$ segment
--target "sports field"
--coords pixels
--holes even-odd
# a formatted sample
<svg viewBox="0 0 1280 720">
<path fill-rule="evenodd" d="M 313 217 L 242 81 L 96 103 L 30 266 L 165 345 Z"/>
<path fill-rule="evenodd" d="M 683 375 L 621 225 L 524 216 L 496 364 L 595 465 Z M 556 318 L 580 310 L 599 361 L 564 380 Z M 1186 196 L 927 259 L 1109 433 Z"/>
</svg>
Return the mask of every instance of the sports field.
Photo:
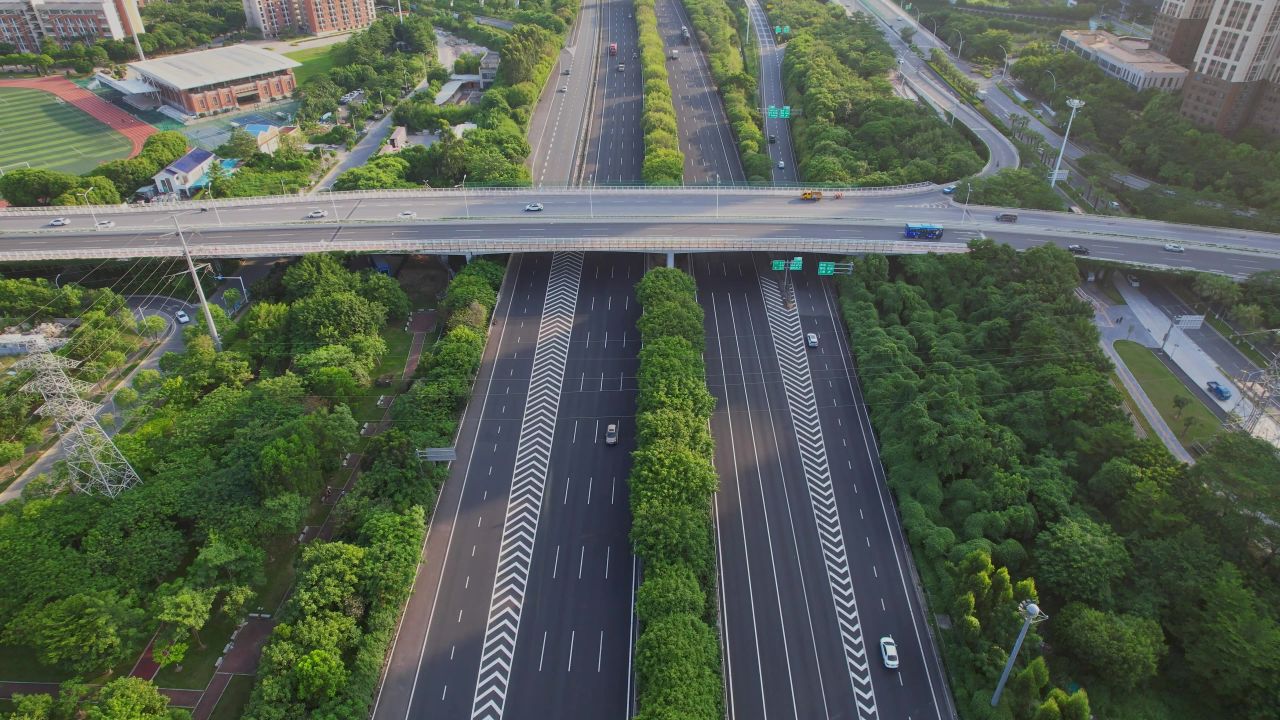
<svg viewBox="0 0 1280 720">
<path fill-rule="evenodd" d="M 86 172 L 102 161 L 127 157 L 132 147 L 130 140 L 81 110 L 47 92 L 31 89 L 0 87 L 0 170 L 7 171 L 28 165 L 79 174 Z"/>
<path fill-rule="evenodd" d="M 332 68 L 335 61 L 331 54 L 333 48 L 332 44 L 288 53 L 284 53 L 285 56 L 301 63 L 301 67 L 293 69 L 296 81 L 300 86 L 311 78 L 326 72 Z"/>
</svg>

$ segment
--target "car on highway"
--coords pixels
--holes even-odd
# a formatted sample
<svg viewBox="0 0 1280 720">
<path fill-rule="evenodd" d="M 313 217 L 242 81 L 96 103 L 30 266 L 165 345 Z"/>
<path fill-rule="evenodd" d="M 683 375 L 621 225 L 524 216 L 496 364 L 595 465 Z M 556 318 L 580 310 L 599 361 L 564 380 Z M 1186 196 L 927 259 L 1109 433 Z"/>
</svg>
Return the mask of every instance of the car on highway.
<svg viewBox="0 0 1280 720">
<path fill-rule="evenodd" d="M 109 229 L 115 227 L 115 222 L 111 220 L 104 220 L 96 222 L 96 227 L 99 229 Z"/>
<path fill-rule="evenodd" d="M 1001 222 L 1016 223 L 1018 219 L 1018 215 L 1014 213 L 1001 213 L 995 216 L 995 221 Z"/>
<path fill-rule="evenodd" d="M 1232 396 L 1231 390 L 1217 381 L 1210 381 L 1205 384 L 1208 392 L 1220 401 L 1224 401 L 1229 400 Z"/>
<path fill-rule="evenodd" d="M 398 216 L 400 219 L 405 220 L 417 219 L 417 213 L 414 211 L 401 211 Z"/>
<path fill-rule="evenodd" d="M 776 144 L 778 140 L 777 136 L 775 135 L 769 135 L 769 143 L 772 144 Z"/>
<path fill-rule="evenodd" d="M 1134 274 L 1130 273 L 1125 276 L 1127 281 L 1130 286 L 1136 288 L 1140 287 L 1140 279 Z"/>
<path fill-rule="evenodd" d="M 562 70 L 562 75 L 567 76 L 571 75 L 571 70 L 568 68 L 566 68 Z"/>
<path fill-rule="evenodd" d="M 559 93 L 567 93 L 567 86 L 560 86 L 558 90 Z"/>
<path fill-rule="evenodd" d="M 67 218 L 59 217 L 51 220 L 47 225 L 57 227 L 66 226 L 70 224 L 70 222 Z"/>
<path fill-rule="evenodd" d="M 544 210 L 544 206 L 540 203 L 529 203 L 524 207 L 524 211 L 529 212 L 540 212 Z"/>
<path fill-rule="evenodd" d="M 943 194 L 950 195 L 955 193 L 957 189 L 957 185 L 950 185 L 943 188 L 942 191 Z"/>
<path fill-rule="evenodd" d="M 621 72 L 625 71 L 625 64 L 621 63 L 620 62 L 617 66 L 617 72 Z"/>
<path fill-rule="evenodd" d="M 811 348 L 815 348 L 819 346 L 818 336 L 814 333 L 811 332 L 806 334 L 806 345 Z"/>
<path fill-rule="evenodd" d="M 326 210 L 318 209 L 312 209 L 305 217 L 308 219 L 318 219 L 327 217 L 328 213 Z"/>
<path fill-rule="evenodd" d="M 1077 244 L 1072 244 L 1067 246 L 1068 251 L 1077 255 L 1087 255 L 1090 253 L 1089 249 L 1085 246 Z"/>
<path fill-rule="evenodd" d="M 185 311 L 179 310 L 175 312 L 174 316 L 177 322 L 184 325 L 190 323 L 191 319 Z"/>
<path fill-rule="evenodd" d="M 891 669 L 897 669 L 899 666 L 899 657 L 896 645 L 896 641 L 890 636 L 880 637 L 879 643 L 882 660 L 886 668 Z"/>
<path fill-rule="evenodd" d="M 1166 243 L 1163 247 L 1164 251 L 1175 253 L 1184 253 L 1184 248 L 1182 245 L 1175 243 Z"/>
<path fill-rule="evenodd" d="M 779 169 L 785 169 L 786 166 L 785 161 L 779 160 L 777 163 L 776 167 Z"/>
<path fill-rule="evenodd" d="M 605 436 L 605 443 L 608 445 L 616 445 L 618 441 L 618 428 L 616 424 L 611 423 L 607 425 Z"/>
</svg>

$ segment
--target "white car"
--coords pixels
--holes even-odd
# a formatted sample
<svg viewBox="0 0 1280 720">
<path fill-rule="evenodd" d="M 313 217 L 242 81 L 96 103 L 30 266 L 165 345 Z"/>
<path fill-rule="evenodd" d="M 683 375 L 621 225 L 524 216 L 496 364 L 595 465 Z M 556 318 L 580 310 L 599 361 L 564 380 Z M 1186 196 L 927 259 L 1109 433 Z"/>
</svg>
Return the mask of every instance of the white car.
<svg viewBox="0 0 1280 720">
<path fill-rule="evenodd" d="M 50 226 L 59 227 L 68 225 L 71 223 L 67 218 L 61 217 L 52 220 L 47 224 Z"/>
<path fill-rule="evenodd" d="M 102 221 L 98 221 L 95 226 L 99 229 L 109 229 L 115 227 L 115 222 L 111 220 L 106 220 Z"/>
<path fill-rule="evenodd" d="M 178 323 L 183 325 L 188 324 L 191 320 L 187 313 L 181 310 L 175 311 L 175 318 Z"/>
<path fill-rule="evenodd" d="M 405 220 L 417 219 L 417 213 L 414 211 L 401 211 L 398 216 L 400 219 Z"/>
<path fill-rule="evenodd" d="M 318 209 L 312 209 L 306 216 L 307 219 L 319 219 L 328 217 L 328 212 L 326 210 Z"/>
<path fill-rule="evenodd" d="M 785 169 L 786 166 L 785 161 L 779 160 L 777 163 L 777 168 L 780 169 Z"/>
<path fill-rule="evenodd" d="M 815 333 L 810 332 L 806 334 L 806 343 L 808 347 L 813 348 L 817 348 L 819 344 L 818 337 Z"/>
<path fill-rule="evenodd" d="M 540 203 L 530 203 L 525 206 L 524 209 L 527 212 L 540 212 L 544 210 L 544 206 Z"/>
<path fill-rule="evenodd" d="M 1184 249 L 1182 245 L 1174 243 L 1167 243 L 1162 247 L 1166 251 L 1176 253 L 1183 253 Z"/>
<path fill-rule="evenodd" d="M 558 91 L 560 93 L 567 93 L 567 86 L 561 86 Z"/>
<path fill-rule="evenodd" d="M 607 425 L 605 436 L 605 443 L 608 445 L 616 445 L 618 441 L 618 429 L 617 425 L 612 423 Z"/>
<path fill-rule="evenodd" d="M 886 636 L 879 639 L 879 644 L 883 662 L 885 667 L 889 669 L 897 669 L 899 666 L 899 658 L 895 640 L 890 636 Z"/>
</svg>

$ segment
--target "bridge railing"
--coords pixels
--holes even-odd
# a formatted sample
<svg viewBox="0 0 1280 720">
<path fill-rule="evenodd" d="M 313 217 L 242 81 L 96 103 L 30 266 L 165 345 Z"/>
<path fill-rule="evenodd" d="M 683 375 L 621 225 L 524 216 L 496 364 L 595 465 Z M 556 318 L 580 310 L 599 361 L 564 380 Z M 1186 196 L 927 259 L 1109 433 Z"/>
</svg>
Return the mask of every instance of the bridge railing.
<svg viewBox="0 0 1280 720">
<path fill-rule="evenodd" d="M 937 186 L 929 182 L 887 187 L 834 187 L 797 184 L 793 186 L 739 184 L 666 186 L 633 185 L 508 187 L 498 186 L 468 186 L 464 188 L 383 189 L 344 191 L 326 191 L 308 195 L 292 194 L 201 200 L 190 200 L 137 204 L 8 208 L 0 211 L 0 217 L 43 216 L 47 217 L 125 214 L 130 213 L 168 213 L 256 206 L 312 204 L 322 209 L 331 202 L 378 199 L 391 200 L 476 197 L 527 196 L 532 202 L 548 195 L 565 194 L 598 194 L 603 195 L 641 192 L 654 195 L 693 194 L 711 196 L 718 194 L 747 194 L 790 197 L 806 190 L 820 190 L 826 193 L 841 193 L 853 196 L 886 196 L 917 193 Z"/>
</svg>

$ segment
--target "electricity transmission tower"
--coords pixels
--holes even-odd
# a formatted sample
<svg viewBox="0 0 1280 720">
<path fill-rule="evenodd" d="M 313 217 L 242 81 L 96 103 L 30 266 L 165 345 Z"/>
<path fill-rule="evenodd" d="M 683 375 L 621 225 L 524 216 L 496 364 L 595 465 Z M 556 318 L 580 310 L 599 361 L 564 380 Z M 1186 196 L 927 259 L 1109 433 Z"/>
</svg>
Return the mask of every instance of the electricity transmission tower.
<svg viewBox="0 0 1280 720">
<path fill-rule="evenodd" d="M 86 393 L 93 385 L 67 376 L 66 371 L 77 366 L 79 361 L 53 354 L 50 341 L 37 335 L 27 342 L 31 353 L 14 365 L 14 369 L 34 371 L 35 377 L 23 387 L 23 391 L 40 393 L 44 401 L 38 413 L 53 418 L 63 443 L 74 489 L 83 493 L 101 493 L 113 498 L 141 480 L 138 475 L 99 424 L 96 415 L 101 406 L 83 399 L 80 393 Z"/>
<path fill-rule="evenodd" d="M 1280 399 L 1280 358 L 1273 358 L 1267 366 L 1261 369 L 1244 373 L 1237 379 L 1236 384 L 1240 388 L 1242 396 L 1249 401 L 1250 405 L 1244 413 L 1233 414 L 1233 420 L 1228 424 L 1229 428 L 1242 430 L 1249 435 L 1253 435 L 1259 422 L 1273 403 Z"/>
</svg>

